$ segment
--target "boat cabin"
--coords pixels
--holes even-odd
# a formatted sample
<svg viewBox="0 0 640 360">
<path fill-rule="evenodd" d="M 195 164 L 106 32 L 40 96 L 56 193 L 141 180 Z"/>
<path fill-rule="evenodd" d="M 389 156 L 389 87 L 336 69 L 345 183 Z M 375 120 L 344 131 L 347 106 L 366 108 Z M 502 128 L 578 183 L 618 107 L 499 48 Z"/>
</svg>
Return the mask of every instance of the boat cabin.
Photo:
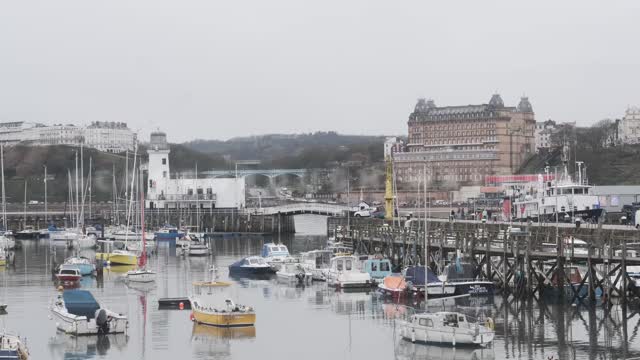
<svg viewBox="0 0 640 360">
<path fill-rule="evenodd" d="M 371 278 L 376 279 L 383 279 L 392 273 L 391 269 L 392 269 L 391 263 L 389 259 L 369 259 L 364 262 L 363 270 L 370 274 Z"/>
<path fill-rule="evenodd" d="M 310 251 L 302 254 L 302 259 L 303 263 L 313 266 L 314 269 L 327 269 L 330 265 L 331 258 L 333 254 L 330 250 L 315 250 L 314 251 Z"/>
<path fill-rule="evenodd" d="M 580 284 L 582 280 L 582 277 L 578 267 L 574 266 L 565 266 L 565 273 L 571 282 L 571 284 Z M 557 272 L 554 272 L 551 281 L 554 286 L 558 286 L 558 276 Z"/>
<path fill-rule="evenodd" d="M 452 312 L 440 312 L 436 313 L 422 314 L 417 314 L 413 316 L 411 322 L 420 326 L 427 327 L 468 327 L 468 322 L 465 315 L 463 314 Z"/>
<path fill-rule="evenodd" d="M 263 258 L 280 257 L 287 257 L 290 255 L 287 247 L 283 244 L 265 243 L 262 248 L 261 255 Z"/>
<path fill-rule="evenodd" d="M 267 264 L 263 258 L 259 257 L 250 257 L 243 259 L 241 266 L 246 266 L 265 265 L 267 265 Z"/>
<path fill-rule="evenodd" d="M 340 272 L 343 271 L 357 271 L 357 258 L 354 256 L 337 256 L 333 258 L 332 257 L 330 265 L 331 270 Z"/>
</svg>

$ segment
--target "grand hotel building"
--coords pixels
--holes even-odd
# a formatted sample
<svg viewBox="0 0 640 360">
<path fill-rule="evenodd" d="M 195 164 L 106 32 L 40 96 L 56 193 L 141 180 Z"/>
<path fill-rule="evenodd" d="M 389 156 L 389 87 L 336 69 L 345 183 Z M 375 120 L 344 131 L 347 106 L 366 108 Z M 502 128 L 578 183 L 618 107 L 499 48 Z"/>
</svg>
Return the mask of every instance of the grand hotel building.
<svg viewBox="0 0 640 360">
<path fill-rule="evenodd" d="M 408 141 L 405 152 L 394 152 L 394 168 L 397 180 L 402 183 L 415 183 L 421 178 L 426 164 L 427 182 L 432 185 L 451 186 L 458 184 L 483 184 L 485 175 L 506 175 L 513 174 L 527 158 L 535 152 L 535 128 L 536 124 L 531 104 L 526 97 L 522 97 L 517 107 L 505 106 L 500 95 L 494 94 L 488 104 L 438 107 L 433 100 L 419 99 L 413 112 L 409 115 L 408 128 Z"/>
</svg>

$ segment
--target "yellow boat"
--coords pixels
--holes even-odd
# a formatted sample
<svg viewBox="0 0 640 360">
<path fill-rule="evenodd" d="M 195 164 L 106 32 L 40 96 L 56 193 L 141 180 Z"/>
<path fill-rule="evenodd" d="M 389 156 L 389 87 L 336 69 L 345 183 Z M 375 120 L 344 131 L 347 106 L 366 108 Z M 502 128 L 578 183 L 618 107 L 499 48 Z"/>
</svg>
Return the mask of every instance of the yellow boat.
<svg viewBox="0 0 640 360">
<path fill-rule="evenodd" d="M 109 261 L 113 265 L 137 265 L 138 257 L 135 253 L 127 251 L 121 250 L 115 250 L 109 253 L 96 253 L 96 260 Z"/>
<path fill-rule="evenodd" d="M 210 326 L 194 323 L 192 331 L 192 337 L 211 338 L 234 339 L 251 339 L 255 338 L 256 334 L 255 326 L 239 327 L 224 327 Z"/>
<path fill-rule="evenodd" d="M 235 304 L 231 299 L 225 299 L 224 302 L 220 301 L 220 295 L 216 296 L 219 291 L 220 293 L 231 285 L 231 283 L 214 281 L 208 282 L 193 282 L 193 295 L 189 297 L 192 310 L 192 318 L 196 323 L 214 326 L 225 327 L 239 327 L 254 326 L 256 319 L 256 315 L 252 307 Z"/>
</svg>

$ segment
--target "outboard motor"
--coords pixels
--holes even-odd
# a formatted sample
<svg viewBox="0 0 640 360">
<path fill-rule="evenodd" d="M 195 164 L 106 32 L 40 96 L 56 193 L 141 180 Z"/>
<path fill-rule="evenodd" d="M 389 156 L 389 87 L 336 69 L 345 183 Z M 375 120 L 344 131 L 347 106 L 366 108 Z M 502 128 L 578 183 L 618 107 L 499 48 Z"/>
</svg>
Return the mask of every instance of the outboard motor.
<svg viewBox="0 0 640 360">
<path fill-rule="evenodd" d="M 305 280 L 305 273 L 303 271 L 296 273 L 296 275 L 295 276 L 298 281 L 298 283 L 303 284 Z"/>
<path fill-rule="evenodd" d="M 109 332 L 109 321 L 108 316 L 105 309 L 98 309 L 96 312 L 95 318 L 96 324 L 98 327 L 98 334 L 108 334 Z"/>
</svg>

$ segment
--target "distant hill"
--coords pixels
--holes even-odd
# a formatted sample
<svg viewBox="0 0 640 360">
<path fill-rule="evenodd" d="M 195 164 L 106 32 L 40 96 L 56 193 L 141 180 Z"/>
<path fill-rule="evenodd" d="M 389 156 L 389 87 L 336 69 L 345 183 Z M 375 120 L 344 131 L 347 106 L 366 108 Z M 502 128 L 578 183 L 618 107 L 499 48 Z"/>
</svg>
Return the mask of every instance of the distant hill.
<svg viewBox="0 0 640 360">
<path fill-rule="evenodd" d="M 365 164 L 377 162 L 383 160 L 383 150 L 384 136 L 341 135 L 335 132 L 315 132 L 317 133 L 291 135 L 277 134 L 234 138 L 226 141 L 212 140 L 196 140 L 182 144 L 190 149 L 209 154 L 215 154 L 219 156 L 228 158 L 231 164 L 236 159 L 254 159 L 262 161 L 262 167 L 303 168 L 324 168 L 341 162 L 354 161 Z"/>
<path fill-rule="evenodd" d="M 640 145 L 624 145 L 626 146 L 608 147 L 592 149 L 585 147 L 579 148 L 576 152 L 578 156 L 571 155 L 570 167 L 569 171 L 573 171 L 573 165 L 576 160 L 580 161 L 584 161 L 587 167 L 587 175 L 590 183 L 596 185 L 636 185 L 640 183 Z M 561 155 L 560 149 L 547 153 L 537 154 L 531 158 L 523 165 L 519 171 L 520 174 L 531 173 L 543 173 L 545 164 L 549 164 L 549 166 L 562 166 Z"/>
<path fill-rule="evenodd" d="M 75 185 L 75 154 L 78 149 L 70 146 L 19 146 L 5 147 L 4 156 L 5 185 L 8 202 L 23 202 L 25 179 L 27 183 L 27 200 L 44 201 L 44 165 L 46 165 L 49 180 L 47 184 L 47 197 L 50 202 L 65 202 L 68 197 L 68 173 L 71 173 L 72 181 Z M 107 201 L 112 199 L 114 170 L 118 193 L 123 193 L 125 172 L 125 153 L 115 154 L 102 152 L 92 149 L 84 149 L 84 162 L 85 182 L 88 176 L 90 157 L 92 161 L 93 195 L 95 201 Z M 223 168 L 229 166 L 222 157 L 210 154 L 204 154 L 178 144 L 171 144 L 170 162 L 172 172 L 188 170 L 193 170 L 197 162 L 199 169 Z M 143 162 L 147 161 L 146 148 L 140 147 L 139 154 Z M 129 168 L 133 166 L 133 154 L 129 152 Z"/>
</svg>

